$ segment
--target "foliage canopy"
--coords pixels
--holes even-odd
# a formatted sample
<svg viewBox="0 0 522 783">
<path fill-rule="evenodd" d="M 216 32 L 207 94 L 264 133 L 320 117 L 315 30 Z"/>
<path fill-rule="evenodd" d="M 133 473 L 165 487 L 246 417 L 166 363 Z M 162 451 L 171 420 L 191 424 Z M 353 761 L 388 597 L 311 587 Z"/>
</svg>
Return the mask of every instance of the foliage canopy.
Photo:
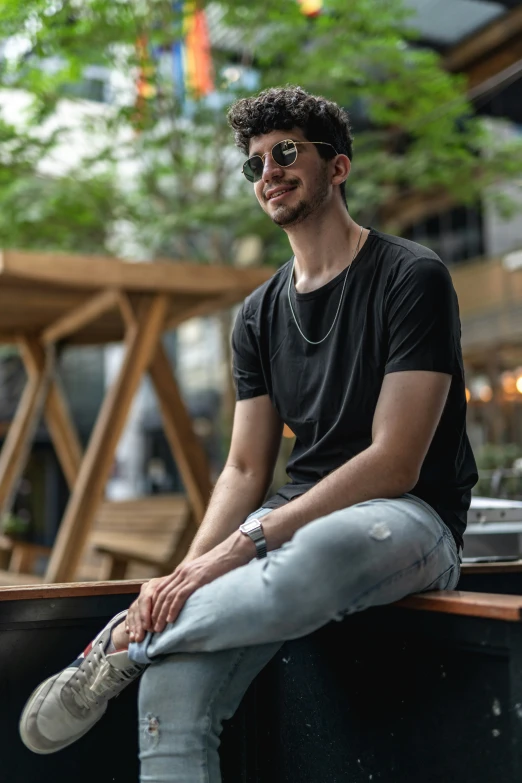
<svg viewBox="0 0 522 783">
<path fill-rule="evenodd" d="M 170 0 L 0 0 L 0 24 L 4 38 L 0 80 L 0 244 L 154 257 L 159 255 L 225 262 L 233 261 L 233 241 L 253 234 L 263 237 L 264 261 L 281 262 L 282 232 L 271 225 L 252 200 L 251 188 L 240 175 L 240 155 L 232 146 L 225 108 L 237 97 L 268 85 L 293 83 L 336 100 L 351 111 L 356 131 L 354 167 L 347 189 L 350 208 L 361 222 L 375 222 L 381 206 L 400 193 L 444 188 L 462 201 L 474 200 L 484 186 L 519 172 L 522 157 L 520 145 L 497 145 L 474 116 L 466 99 L 464 78 L 446 73 L 435 53 L 415 45 L 412 29 L 400 0 L 328 0 L 323 13 L 313 20 L 302 15 L 297 2 L 230 0 L 206 4 L 212 32 L 216 91 L 206 98 L 181 94 L 172 77 L 172 44 L 184 34 L 184 12 Z M 86 86 L 94 87 L 101 68 L 110 74 L 110 102 L 95 104 L 84 100 Z M 135 87 L 139 80 L 147 86 L 138 98 Z"/>
</svg>

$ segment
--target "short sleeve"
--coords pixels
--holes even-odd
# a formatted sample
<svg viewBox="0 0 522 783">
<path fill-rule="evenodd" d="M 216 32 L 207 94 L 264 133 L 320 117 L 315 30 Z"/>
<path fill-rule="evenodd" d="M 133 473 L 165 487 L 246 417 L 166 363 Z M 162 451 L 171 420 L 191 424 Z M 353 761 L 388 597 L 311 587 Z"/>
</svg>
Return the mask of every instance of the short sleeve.
<svg viewBox="0 0 522 783">
<path fill-rule="evenodd" d="M 460 352 L 460 324 L 457 298 L 449 272 L 443 263 L 435 258 L 417 258 L 398 271 L 389 289 L 385 305 L 388 336 L 388 351 L 384 373 L 412 370 L 423 370 L 446 373 L 457 376 L 462 374 Z"/>
<path fill-rule="evenodd" d="M 232 335 L 233 365 L 233 374 L 236 391 L 236 400 L 242 400 L 264 395 L 268 393 L 261 362 L 259 351 L 256 347 L 255 337 L 252 333 L 252 327 L 247 325 L 243 306 L 237 316 Z"/>
</svg>

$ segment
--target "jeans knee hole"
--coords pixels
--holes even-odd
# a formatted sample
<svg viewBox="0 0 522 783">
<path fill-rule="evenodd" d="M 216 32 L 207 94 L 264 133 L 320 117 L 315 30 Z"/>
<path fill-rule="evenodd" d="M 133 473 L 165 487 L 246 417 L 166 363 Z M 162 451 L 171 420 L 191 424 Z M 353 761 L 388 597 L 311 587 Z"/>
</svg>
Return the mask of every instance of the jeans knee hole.
<svg viewBox="0 0 522 783">
<path fill-rule="evenodd" d="M 141 721 L 142 730 L 145 738 L 150 748 L 155 748 L 158 744 L 160 736 L 160 723 L 158 718 L 151 713 L 147 713 L 144 720 Z"/>
</svg>

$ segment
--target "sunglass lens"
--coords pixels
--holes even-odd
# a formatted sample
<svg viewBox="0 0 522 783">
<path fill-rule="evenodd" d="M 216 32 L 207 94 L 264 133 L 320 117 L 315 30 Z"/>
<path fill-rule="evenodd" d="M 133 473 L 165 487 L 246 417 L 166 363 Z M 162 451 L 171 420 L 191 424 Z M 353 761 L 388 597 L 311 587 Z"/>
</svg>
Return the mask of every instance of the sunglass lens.
<svg viewBox="0 0 522 783">
<path fill-rule="evenodd" d="M 245 178 L 251 182 L 256 182 L 260 180 L 262 176 L 263 170 L 263 161 L 261 157 L 256 155 L 247 160 L 243 165 L 243 171 Z"/>
<path fill-rule="evenodd" d="M 272 150 L 272 156 L 277 164 L 284 167 L 288 166 L 295 162 L 297 155 L 297 148 L 293 141 L 289 140 L 285 140 L 275 145 Z"/>
</svg>

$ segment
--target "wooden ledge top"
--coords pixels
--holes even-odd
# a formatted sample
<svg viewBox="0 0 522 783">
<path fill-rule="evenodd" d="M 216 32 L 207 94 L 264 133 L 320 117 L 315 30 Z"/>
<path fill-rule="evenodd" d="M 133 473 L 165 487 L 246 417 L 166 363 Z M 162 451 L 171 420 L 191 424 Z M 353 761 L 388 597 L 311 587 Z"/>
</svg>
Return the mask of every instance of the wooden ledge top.
<svg viewBox="0 0 522 783">
<path fill-rule="evenodd" d="M 76 597 L 122 594 L 137 594 L 145 580 L 114 580 L 116 581 L 82 582 L 55 584 L 38 584 L 10 586 L 0 586 L 0 601 L 30 600 Z"/>
<path fill-rule="evenodd" d="M 522 619 L 522 596 L 459 591 L 435 591 L 428 593 L 410 596 L 396 603 L 393 607 L 448 614 L 478 617 L 519 623 Z M 0 586 L 0 601 L 6 601 L 69 598 L 91 596 L 136 594 L 145 580 L 123 580 L 117 581 L 15 586 Z"/>
<path fill-rule="evenodd" d="M 522 618 L 522 596 L 461 591 L 435 591 L 428 593 L 409 596 L 395 604 L 395 607 L 457 615 L 480 617 L 515 622 L 520 622 Z"/>
<path fill-rule="evenodd" d="M 461 574 L 464 575 L 470 574 L 507 573 L 518 573 L 522 572 L 522 560 L 518 560 L 514 561 L 504 561 L 484 563 L 462 563 L 461 568 Z"/>
</svg>

